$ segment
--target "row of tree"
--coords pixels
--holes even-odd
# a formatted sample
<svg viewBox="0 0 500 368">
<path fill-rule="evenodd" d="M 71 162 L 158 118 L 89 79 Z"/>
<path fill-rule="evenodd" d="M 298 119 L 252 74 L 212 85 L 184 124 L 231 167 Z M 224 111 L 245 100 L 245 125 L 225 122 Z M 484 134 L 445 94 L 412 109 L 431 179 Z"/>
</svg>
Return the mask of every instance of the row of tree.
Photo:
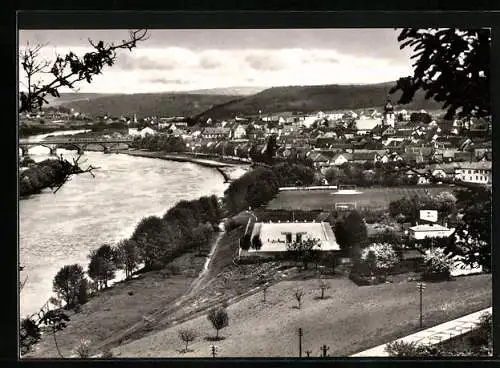
<svg viewBox="0 0 500 368">
<path fill-rule="evenodd" d="M 303 185 L 311 185 L 314 181 L 315 176 L 314 170 L 306 166 L 295 164 L 282 163 L 267 167 L 258 167 L 250 171 L 231 183 L 224 193 L 224 198 L 226 210 L 231 214 L 235 214 L 249 207 L 256 208 L 270 201 L 278 192 L 280 187 L 286 186 Z"/>
<path fill-rule="evenodd" d="M 355 185 L 363 187 L 381 186 L 417 185 L 419 178 L 417 174 L 406 175 L 405 165 L 398 165 L 392 162 L 388 163 L 374 163 L 369 161 L 365 163 L 351 163 L 329 168 L 324 175 L 328 183 L 332 185 Z M 418 168 L 422 168 L 425 166 L 416 164 L 411 167 Z"/>
<path fill-rule="evenodd" d="M 419 220 L 419 210 L 438 210 L 438 218 L 444 220 L 456 212 L 456 205 L 457 199 L 453 193 L 445 191 L 435 195 L 420 196 L 416 195 L 412 197 L 403 197 L 390 203 L 388 209 L 391 216 L 402 223 L 406 222 L 415 223 Z"/>
<path fill-rule="evenodd" d="M 136 137 L 132 143 L 131 142 L 131 147 L 138 149 L 146 149 L 152 151 L 177 152 L 185 152 L 187 148 L 182 138 L 165 134 L 150 135 L 148 134 L 143 137 Z"/>
</svg>

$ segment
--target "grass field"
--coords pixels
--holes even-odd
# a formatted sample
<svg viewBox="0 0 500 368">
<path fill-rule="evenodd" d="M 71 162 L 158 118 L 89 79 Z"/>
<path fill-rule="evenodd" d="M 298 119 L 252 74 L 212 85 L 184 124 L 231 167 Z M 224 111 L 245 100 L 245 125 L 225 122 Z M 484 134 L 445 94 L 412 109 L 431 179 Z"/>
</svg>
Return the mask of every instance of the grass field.
<svg viewBox="0 0 500 368">
<path fill-rule="evenodd" d="M 335 207 L 335 203 L 355 202 L 358 209 L 366 208 L 373 209 L 387 209 L 390 202 L 405 197 L 411 197 L 415 195 L 422 196 L 434 195 L 444 191 L 453 191 L 452 187 L 442 185 L 440 186 L 396 187 L 374 188 L 356 188 L 361 194 L 336 194 L 336 190 L 317 190 L 309 191 L 305 190 L 293 191 L 285 191 L 281 192 L 265 207 L 270 210 L 287 209 L 318 210 L 330 210 Z"/>
<path fill-rule="evenodd" d="M 203 267 L 206 257 L 197 255 L 197 251 L 193 251 L 176 258 L 170 265 L 176 266 L 183 274 L 166 276 L 164 271 L 154 271 L 145 273 L 139 278 L 116 284 L 112 287 L 103 291 L 97 296 L 89 300 L 86 304 L 82 305 L 80 313 L 68 312 L 71 319 L 67 327 L 57 334 L 58 344 L 64 357 L 69 357 L 74 354 L 74 349 L 82 338 L 90 339 L 93 345 L 102 342 L 136 323 L 143 321 L 143 317 L 163 309 L 182 295 L 187 291 L 191 283 Z M 36 346 L 36 350 L 25 357 L 29 358 L 58 357 L 52 335 L 46 334 Z M 201 249 L 203 254 L 208 254 L 210 247 L 210 243 Z"/>
<path fill-rule="evenodd" d="M 418 331 L 419 302 L 415 282 L 404 281 L 392 284 L 383 284 L 367 287 L 358 287 L 348 279 L 337 276 L 329 281 L 331 287 L 326 293 L 328 299 L 320 300 L 317 280 L 283 281 L 272 286 L 267 293 L 267 301 L 263 304 L 261 292 L 228 306 L 229 326 L 219 333 L 224 339 L 215 343 L 219 348 L 218 357 L 298 357 L 298 327 L 304 328 L 303 351 L 310 350 L 312 358 L 319 356 L 319 349 L 324 343 L 329 347 L 329 356 L 348 356 L 358 352 Z M 490 275 L 478 275 L 458 278 L 453 281 L 438 283 L 428 283 L 424 296 L 424 329 L 491 306 L 492 284 Z M 211 341 L 207 340 L 216 333 L 205 316 L 204 315 L 113 349 L 116 357 L 209 357 Z M 182 344 L 178 337 L 178 331 L 183 328 L 195 329 L 198 336 L 190 346 L 190 352 L 181 354 Z M 305 291 L 301 309 L 297 309 L 293 291 L 298 286 Z"/>
</svg>

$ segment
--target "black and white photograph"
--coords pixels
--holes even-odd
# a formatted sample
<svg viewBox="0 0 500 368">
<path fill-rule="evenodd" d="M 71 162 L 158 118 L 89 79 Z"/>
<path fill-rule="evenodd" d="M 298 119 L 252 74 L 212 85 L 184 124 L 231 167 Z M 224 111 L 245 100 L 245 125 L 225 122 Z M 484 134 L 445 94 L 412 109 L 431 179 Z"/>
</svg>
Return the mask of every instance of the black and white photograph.
<svg viewBox="0 0 500 368">
<path fill-rule="evenodd" d="M 256 28 L 18 29 L 18 267 L 19 355 L 20 359 L 223 358 L 263 358 L 396 357 L 492 357 L 492 105 L 490 93 L 491 28 L 326 28 Z"/>
</svg>

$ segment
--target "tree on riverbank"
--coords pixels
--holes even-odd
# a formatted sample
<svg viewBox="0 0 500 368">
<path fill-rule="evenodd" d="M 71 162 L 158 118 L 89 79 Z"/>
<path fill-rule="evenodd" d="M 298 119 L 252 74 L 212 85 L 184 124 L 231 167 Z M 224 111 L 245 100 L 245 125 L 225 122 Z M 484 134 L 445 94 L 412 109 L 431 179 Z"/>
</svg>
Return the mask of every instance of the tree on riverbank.
<svg viewBox="0 0 500 368">
<path fill-rule="evenodd" d="M 90 262 L 88 268 L 88 275 L 97 285 L 97 290 L 108 287 L 108 281 L 115 277 L 115 272 L 119 263 L 119 259 L 117 249 L 109 245 L 105 244 L 100 247 L 96 250 L 92 250 L 89 255 Z"/>
<path fill-rule="evenodd" d="M 139 250 L 136 242 L 130 239 L 126 239 L 119 242 L 117 246 L 117 257 L 118 267 L 124 269 L 126 279 L 129 279 L 137 267 L 140 259 Z"/>
<path fill-rule="evenodd" d="M 80 284 L 85 281 L 85 277 L 83 269 L 80 265 L 76 264 L 71 265 L 67 265 L 62 267 L 55 276 L 53 282 L 53 291 L 57 293 L 66 303 L 66 308 L 68 309 L 74 306 L 77 301 L 77 297 L 80 289 Z"/>
</svg>

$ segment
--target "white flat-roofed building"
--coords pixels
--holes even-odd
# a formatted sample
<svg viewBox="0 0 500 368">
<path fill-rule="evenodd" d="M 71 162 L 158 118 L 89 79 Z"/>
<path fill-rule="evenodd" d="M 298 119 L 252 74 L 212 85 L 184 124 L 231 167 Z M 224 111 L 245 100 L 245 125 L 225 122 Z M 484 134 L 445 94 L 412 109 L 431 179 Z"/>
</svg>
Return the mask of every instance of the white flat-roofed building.
<svg viewBox="0 0 500 368">
<path fill-rule="evenodd" d="M 257 250 L 250 247 L 248 251 L 240 250 L 240 255 L 265 254 L 287 252 L 287 245 L 293 242 L 299 242 L 308 239 L 318 239 L 320 245 L 317 249 L 323 251 L 338 251 L 340 249 L 330 224 L 325 222 L 255 222 L 251 235 L 251 240 L 255 237 L 259 237 L 263 246 Z"/>
<path fill-rule="evenodd" d="M 437 224 L 420 224 L 422 225 L 417 225 L 409 228 L 409 233 L 410 237 L 416 240 L 422 240 L 426 238 L 441 238 L 450 236 L 454 232 L 455 228 L 448 228 L 444 226 Z"/>
</svg>

